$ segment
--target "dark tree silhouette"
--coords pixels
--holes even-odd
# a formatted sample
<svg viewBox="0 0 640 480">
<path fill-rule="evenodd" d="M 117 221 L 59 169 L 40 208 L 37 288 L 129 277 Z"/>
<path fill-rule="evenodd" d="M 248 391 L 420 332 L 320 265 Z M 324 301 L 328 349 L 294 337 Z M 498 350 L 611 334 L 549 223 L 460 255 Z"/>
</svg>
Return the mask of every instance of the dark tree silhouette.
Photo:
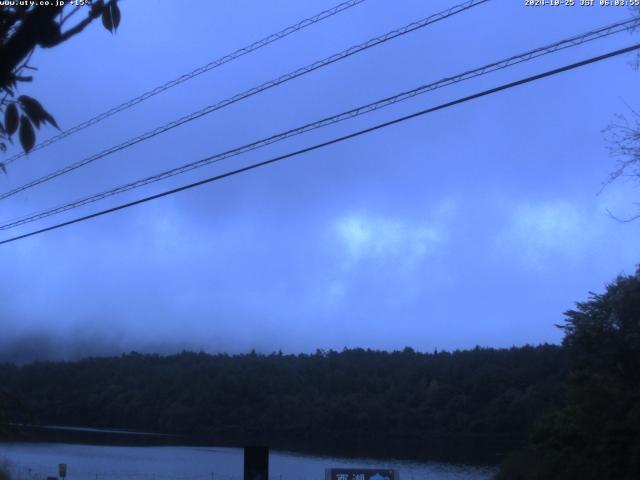
<svg viewBox="0 0 640 480">
<path fill-rule="evenodd" d="M 611 479 L 628 480 L 640 478 L 640 267 L 634 276 L 619 276 L 614 283 L 608 286 L 604 294 L 591 294 L 589 301 L 577 303 L 577 308 L 566 313 L 566 323 L 560 327 L 566 332 L 563 344 L 569 358 L 568 392 L 566 405 L 546 418 L 534 430 L 528 447 L 507 460 L 499 477 L 511 480 L 540 480 L 544 479 L 571 480 Z"/>
<path fill-rule="evenodd" d="M 65 42 L 82 32 L 91 22 L 100 17 L 105 28 L 112 33 L 118 28 L 121 16 L 117 1 L 94 0 L 75 6 L 70 4 L 54 5 L 28 5 L 0 6 L 0 91 L 4 92 L 0 104 L 0 113 L 4 113 L 0 122 L 0 149 L 4 151 L 12 137 L 17 132 L 24 152 L 29 152 L 35 143 L 36 137 L 35 130 L 46 124 L 59 128 L 54 118 L 36 99 L 23 95 L 17 96 L 19 83 L 32 81 L 32 76 L 24 73 L 34 69 L 29 63 L 32 54 L 36 48 L 52 48 Z M 4 164 L 0 163 L 0 169 L 5 170 Z"/>
</svg>

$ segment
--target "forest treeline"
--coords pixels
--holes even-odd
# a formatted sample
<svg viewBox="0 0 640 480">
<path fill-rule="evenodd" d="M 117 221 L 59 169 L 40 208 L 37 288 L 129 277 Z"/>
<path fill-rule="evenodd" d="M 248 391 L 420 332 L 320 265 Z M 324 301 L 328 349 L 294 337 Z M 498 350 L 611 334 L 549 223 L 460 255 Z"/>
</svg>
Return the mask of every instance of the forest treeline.
<svg viewBox="0 0 640 480">
<path fill-rule="evenodd" d="M 394 352 L 353 349 L 294 355 L 272 354 L 216 355 L 188 352 L 167 356 L 132 353 L 112 358 L 90 358 L 72 362 L 38 362 L 21 366 L 0 364 L 0 384 L 23 402 L 24 408 L 16 422 L 131 429 L 198 436 L 222 444 L 266 443 L 275 447 L 367 453 L 383 455 L 404 453 L 408 456 L 472 461 L 479 460 L 499 461 L 499 455 L 521 441 L 534 420 L 545 412 L 562 404 L 566 359 L 560 346 L 545 345 L 503 349 L 479 348 L 467 351 L 419 353 L 409 348 Z"/>
</svg>

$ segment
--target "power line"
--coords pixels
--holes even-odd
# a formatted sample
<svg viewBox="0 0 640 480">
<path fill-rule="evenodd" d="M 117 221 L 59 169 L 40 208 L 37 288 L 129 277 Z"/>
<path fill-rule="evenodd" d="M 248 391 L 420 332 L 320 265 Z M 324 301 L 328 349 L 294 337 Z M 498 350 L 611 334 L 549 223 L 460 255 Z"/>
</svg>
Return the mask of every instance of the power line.
<svg viewBox="0 0 640 480">
<path fill-rule="evenodd" d="M 321 12 L 253 43 L 221 57 L 186 74 L 180 76 L 139 95 L 121 104 L 95 116 L 79 124 L 37 144 L 32 148 L 31 152 L 39 150 L 82 130 L 98 123 L 122 111 L 132 107 L 154 96 L 191 79 L 250 53 L 286 37 L 294 33 L 360 4 L 367 0 L 350 0 L 339 4 L 330 9 Z M 7 159 L 2 163 L 9 164 L 26 155 L 23 151 Z"/>
<path fill-rule="evenodd" d="M 6 230 L 70 210 L 165 179 L 267 146 L 276 142 L 371 112 L 434 90 L 519 64 L 542 56 L 582 44 L 627 30 L 632 26 L 640 24 L 640 19 L 635 18 L 603 27 L 541 47 L 471 70 L 424 85 L 326 118 L 217 154 L 150 176 L 77 200 L 52 208 L 23 216 L 0 225 L 0 230 Z"/>
<path fill-rule="evenodd" d="M 437 111 L 522 85 L 610 58 L 640 49 L 640 43 L 568 65 L 512 82 L 426 109 L 401 117 L 308 147 L 263 161 L 240 168 L 202 180 L 110 208 L 71 220 L 0 241 L 0 245 L 12 242 L 81 222 L 174 194 L 220 180 L 238 174 L 262 167 L 293 157 L 313 151 L 357 137 Z"/>
<path fill-rule="evenodd" d="M 257 94 L 261 92 L 279 85 L 358 53 L 364 51 L 388 41 L 407 34 L 492 0 L 469 0 L 463 3 L 379 36 L 303 67 L 234 96 L 180 118 L 176 120 L 91 156 L 55 171 L 0 195 L 0 201 L 16 194 L 79 168 L 111 154 L 122 150 L 172 129 Z"/>
</svg>

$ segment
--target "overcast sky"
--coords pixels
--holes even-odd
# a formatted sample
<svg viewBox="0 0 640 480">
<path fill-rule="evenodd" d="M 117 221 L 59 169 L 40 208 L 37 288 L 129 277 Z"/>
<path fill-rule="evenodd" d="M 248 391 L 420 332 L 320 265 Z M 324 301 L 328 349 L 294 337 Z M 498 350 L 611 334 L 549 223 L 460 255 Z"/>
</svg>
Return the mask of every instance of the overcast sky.
<svg viewBox="0 0 640 480">
<path fill-rule="evenodd" d="M 284 162 L 57 231 L 0 246 L 1 359 L 64 358 L 133 350 L 171 352 L 184 348 L 220 352 L 301 352 L 348 347 L 400 349 L 408 345 L 420 351 L 560 342 L 563 312 L 622 273 L 632 273 L 640 259 L 640 223 L 617 223 L 606 214 L 630 215 L 640 194 L 633 184 L 618 183 L 598 193 L 613 165 L 602 130 L 629 106 L 640 107 L 637 76 L 627 55 L 451 108 Z M 627 8 L 525 7 L 523 1 L 497 0 L 359 54 L 200 119 L 0 203 L 2 221 L 50 207 L 423 84 L 628 17 Z M 122 25 L 112 36 L 97 22 L 65 45 L 34 54 L 35 80 L 21 91 L 39 99 L 66 128 L 249 43 L 336 4 L 333 0 L 293 1 L 186 2 L 138 0 L 122 2 Z M 454 0 L 368 0 L 363 4 L 161 94 L 96 126 L 11 164 L 0 184 L 2 192 L 160 125 L 348 47 L 451 6 Z M 267 158 L 496 85 L 631 44 L 637 38 L 625 33 L 418 97 L 407 102 L 47 220 L 4 233 L 4 238 Z M 56 133 L 51 128 L 39 131 L 39 140 Z"/>
</svg>

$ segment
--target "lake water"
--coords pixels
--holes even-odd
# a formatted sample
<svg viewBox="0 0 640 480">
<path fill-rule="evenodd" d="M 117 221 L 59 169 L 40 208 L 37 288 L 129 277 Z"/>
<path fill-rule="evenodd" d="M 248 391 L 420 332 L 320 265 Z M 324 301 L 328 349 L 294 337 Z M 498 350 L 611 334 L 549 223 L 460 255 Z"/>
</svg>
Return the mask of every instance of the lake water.
<svg viewBox="0 0 640 480">
<path fill-rule="evenodd" d="M 243 480 L 243 449 L 181 446 L 161 447 L 132 447 L 87 445 L 56 443 L 0 443 L 0 462 L 5 462 L 17 480 L 46 480 L 46 476 L 57 476 L 58 463 L 66 463 L 68 467 L 67 480 Z M 399 460 L 347 459 L 302 455 L 287 452 L 271 451 L 269 460 L 270 480 L 324 480 L 324 469 L 334 467 L 393 468 L 399 471 L 401 480 L 487 480 L 492 478 L 494 470 L 490 468 L 436 463 L 417 463 Z"/>
</svg>

